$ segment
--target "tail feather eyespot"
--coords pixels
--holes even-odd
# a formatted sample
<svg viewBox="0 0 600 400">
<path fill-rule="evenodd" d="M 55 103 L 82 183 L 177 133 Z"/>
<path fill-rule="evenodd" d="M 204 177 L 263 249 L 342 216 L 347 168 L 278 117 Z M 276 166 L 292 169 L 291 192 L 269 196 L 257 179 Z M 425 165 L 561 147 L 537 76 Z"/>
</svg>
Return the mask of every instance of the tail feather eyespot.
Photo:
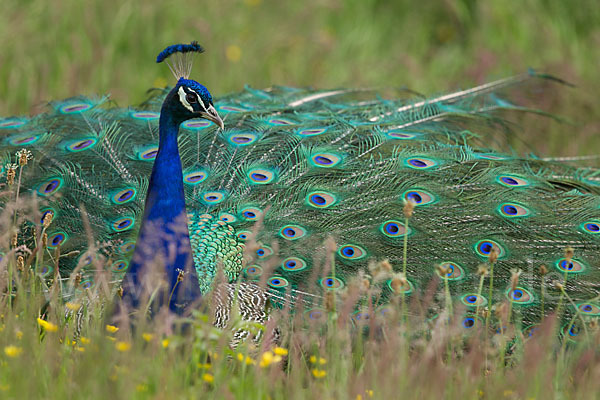
<svg viewBox="0 0 600 400">
<path fill-rule="evenodd" d="M 319 284 L 322 288 L 330 290 L 338 290 L 343 288 L 344 287 L 344 283 L 341 279 L 334 277 L 325 277 L 319 280 Z"/>
<path fill-rule="evenodd" d="M 486 298 L 476 293 L 468 293 L 462 296 L 461 297 L 461 301 L 465 306 L 470 307 L 481 307 L 486 306 L 488 302 Z"/>
<path fill-rule="evenodd" d="M 307 268 L 307 263 L 302 259 L 298 257 L 287 257 L 282 263 L 281 267 L 284 271 L 295 272 L 303 270 Z"/>
<path fill-rule="evenodd" d="M 560 271 L 564 273 L 573 274 L 583 273 L 586 269 L 586 265 L 582 262 L 576 259 L 572 259 L 560 258 L 555 264 L 556 268 Z"/>
<path fill-rule="evenodd" d="M 404 224 L 399 221 L 395 220 L 388 220 L 381 225 L 380 230 L 384 235 L 391 238 L 395 238 L 402 237 L 406 235 L 411 233 L 411 229 L 404 226 Z"/>
<path fill-rule="evenodd" d="M 526 289 L 522 287 L 517 287 L 513 289 L 511 288 L 506 292 L 506 296 L 508 300 L 515 304 L 525 305 L 533 303 L 535 299 L 533 293 Z"/>
<path fill-rule="evenodd" d="M 343 258 L 349 260 L 358 260 L 363 258 L 368 254 L 362 247 L 355 245 L 349 244 L 340 246 L 338 250 L 338 255 Z"/>
</svg>

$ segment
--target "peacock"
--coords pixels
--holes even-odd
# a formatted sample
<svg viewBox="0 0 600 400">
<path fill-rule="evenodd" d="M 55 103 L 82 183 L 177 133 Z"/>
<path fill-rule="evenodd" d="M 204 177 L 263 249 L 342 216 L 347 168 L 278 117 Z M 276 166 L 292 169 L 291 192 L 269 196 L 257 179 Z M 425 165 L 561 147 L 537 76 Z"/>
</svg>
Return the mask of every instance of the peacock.
<svg viewBox="0 0 600 400">
<path fill-rule="evenodd" d="M 523 329 L 530 329 L 544 316 L 562 306 L 569 316 L 595 317 L 600 315 L 598 261 L 600 246 L 600 181 L 593 170 L 492 149 L 490 144 L 505 136 L 510 126 L 506 113 L 536 112 L 511 98 L 528 85 L 557 79 L 534 71 L 453 93 L 428 97 L 407 90 L 323 89 L 276 87 L 261 90 L 246 86 L 242 91 L 214 100 L 206 87 L 190 78 L 192 58 L 204 49 L 197 42 L 169 46 L 158 55 L 157 62 L 167 61 L 177 81 L 173 88 L 151 89 L 148 100 L 137 107 L 122 108 L 112 105 L 108 97 L 75 97 L 50 103 L 47 112 L 31 117 L 13 117 L 0 120 L 2 173 L 6 178 L 4 205 L 18 196 L 36 198 L 37 224 L 45 229 L 48 253 L 68 255 L 59 259 L 48 257 L 35 271 L 43 280 L 77 271 L 76 291 L 95 289 L 98 260 L 108 260 L 114 280 L 122 282 L 124 303 L 137 307 L 153 266 L 166 273 L 167 289 L 162 293 L 163 303 L 176 313 L 195 306 L 216 286 L 227 293 L 224 310 L 238 297 L 244 319 L 265 322 L 267 305 L 296 308 L 308 319 L 319 319 L 328 312 L 326 303 L 355 283 L 368 281 L 369 293 L 352 311 L 355 322 L 388 313 L 393 298 L 419 296 L 435 277 L 440 293 L 446 288 L 454 303 L 465 309 L 465 329 L 479 321 L 479 310 L 506 302 L 521 316 Z M 23 250 L 14 244 L 1 250 L 7 259 Z M 228 313 L 218 310 L 217 326 L 226 326 Z M 27 243 L 27 229 L 21 229 L 15 242 Z M 565 325 L 569 335 L 578 335 L 572 324 Z"/>
</svg>

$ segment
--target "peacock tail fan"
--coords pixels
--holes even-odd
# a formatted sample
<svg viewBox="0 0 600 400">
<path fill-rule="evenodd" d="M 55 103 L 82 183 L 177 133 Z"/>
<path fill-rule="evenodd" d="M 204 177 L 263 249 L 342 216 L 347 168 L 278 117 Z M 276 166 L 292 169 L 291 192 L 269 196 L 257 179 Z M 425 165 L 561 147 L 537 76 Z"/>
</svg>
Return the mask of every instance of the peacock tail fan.
<svg viewBox="0 0 600 400">
<path fill-rule="evenodd" d="M 527 325 L 539 320 L 543 294 L 546 314 L 556 308 L 561 294 L 550 282 L 566 279 L 566 291 L 579 313 L 597 314 L 598 277 L 596 256 L 600 248 L 600 187 L 592 170 L 498 151 L 511 125 L 506 115 L 534 110 L 517 102 L 519 89 L 552 79 L 531 73 L 466 90 L 428 98 L 403 90 L 382 91 L 347 89 L 324 91 L 283 87 L 260 90 L 247 87 L 241 92 L 222 97 L 214 103 L 226 126 L 223 131 L 207 120 L 189 120 L 180 125 L 179 141 L 191 241 L 201 291 L 207 293 L 220 268 L 228 280 L 263 281 L 274 303 L 282 306 L 290 299 L 301 299 L 310 312 L 318 314 L 327 293 L 343 292 L 356 279 L 370 279 L 377 306 L 402 293 L 410 297 L 423 290 L 437 274 L 441 291 L 446 281 L 452 297 L 470 312 L 491 302 L 510 301 Z M 29 118 L 0 119 L 3 173 L 22 147 L 32 152 L 34 158 L 22 171 L 20 190 L 40 198 L 40 225 L 46 213 L 54 214 L 47 231 L 49 250 L 60 246 L 62 254 L 77 251 L 76 256 L 60 258 L 63 274 L 80 267 L 86 287 L 94 286 L 94 253 L 111 260 L 116 281 L 124 275 L 134 247 L 151 169 L 157 153 L 159 108 L 168 90 L 152 90 L 150 98 L 139 108 L 116 108 L 105 98 L 76 98 L 51 103 L 48 112 Z M 490 254 L 495 254 L 493 298 L 479 290 L 481 265 L 490 266 Z M 371 265 L 386 260 L 391 269 L 381 276 Z M 404 211 L 407 200 L 415 206 L 409 219 Z M 39 274 L 48 275 L 53 266 L 40 266 Z M 565 256 L 564 248 L 574 248 L 573 256 Z M 550 272 L 542 276 L 538 272 L 541 264 Z M 93 235 L 92 253 L 86 229 Z M 517 285 L 513 282 L 517 270 L 521 271 Z"/>
</svg>

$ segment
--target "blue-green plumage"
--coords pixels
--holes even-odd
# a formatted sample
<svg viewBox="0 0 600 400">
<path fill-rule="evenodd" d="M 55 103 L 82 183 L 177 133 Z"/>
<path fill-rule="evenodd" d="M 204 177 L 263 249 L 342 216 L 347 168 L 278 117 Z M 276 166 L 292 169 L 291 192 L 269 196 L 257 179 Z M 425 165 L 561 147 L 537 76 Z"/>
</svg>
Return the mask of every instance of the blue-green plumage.
<svg viewBox="0 0 600 400">
<path fill-rule="evenodd" d="M 547 296 L 545 313 L 556 307 L 558 296 L 550 281 L 568 276 L 566 290 L 578 305 L 594 304 L 600 285 L 595 256 L 600 248 L 600 193 L 594 173 L 583 168 L 490 150 L 490 145 L 505 133 L 505 112 L 526 110 L 510 97 L 512 93 L 544 77 L 532 73 L 425 100 L 402 98 L 402 92 L 384 98 L 372 91 L 345 89 L 326 91 L 278 87 L 262 90 L 249 88 L 216 100 L 213 111 L 192 115 L 213 104 L 200 85 L 184 78 L 173 89 L 157 90 L 140 109 L 109 108 L 105 98 L 91 99 L 78 98 L 54 103 L 51 111 L 28 119 L 0 120 L 4 166 L 13 152 L 23 147 L 34 151 L 33 165 L 24 170 L 21 190 L 36 193 L 43 200 L 41 210 L 55 210 L 48 245 L 83 252 L 79 260 L 66 259 L 59 264 L 65 271 L 82 265 L 87 285 L 93 287 L 94 272 L 84 257 L 88 242 L 83 233 L 82 212 L 89 223 L 102 256 L 112 259 L 117 279 L 139 271 L 148 259 L 140 245 L 147 239 L 142 227 L 157 220 L 175 221 L 178 216 L 187 217 L 187 226 L 158 225 L 164 233 L 178 232 L 176 258 L 165 264 L 173 288 L 181 265 L 193 262 L 197 283 L 190 299 L 210 291 L 220 270 L 229 282 L 243 281 L 261 283 L 277 305 L 300 298 L 317 315 L 328 290 L 347 291 L 359 279 L 370 279 L 380 304 L 399 293 L 419 294 L 434 277 L 446 278 L 453 298 L 470 309 L 506 301 L 522 307 L 521 316 L 531 323 L 539 319 L 540 295 Z M 487 264 L 491 253 L 497 252 L 492 299 L 486 289 L 480 292 L 480 264 Z M 371 264 L 387 260 L 392 269 L 379 277 Z M 413 215 L 407 219 L 402 209 L 408 199 L 414 203 Z M 515 269 L 523 270 L 516 288 L 509 285 Z M 201 97 L 197 103 L 181 102 L 194 91 Z M 536 273 L 543 264 L 551 271 L 543 277 Z M 564 248 L 574 248 L 574 257 L 565 259 Z M 157 245 L 167 252 L 167 241 Z M 399 276 L 406 263 L 406 276 Z M 132 257 L 133 240 L 138 243 Z"/>
</svg>

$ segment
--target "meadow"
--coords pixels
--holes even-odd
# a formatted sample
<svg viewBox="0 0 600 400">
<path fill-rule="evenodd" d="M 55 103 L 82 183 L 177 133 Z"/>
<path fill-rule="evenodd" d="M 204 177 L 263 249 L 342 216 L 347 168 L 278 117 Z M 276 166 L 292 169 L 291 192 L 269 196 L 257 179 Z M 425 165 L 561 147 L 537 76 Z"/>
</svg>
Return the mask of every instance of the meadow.
<svg viewBox="0 0 600 400">
<path fill-rule="evenodd" d="M 3 0 L 0 18 L 0 115 L 41 113 L 47 101 L 80 95 L 108 94 L 121 106 L 141 103 L 145 98 L 147 89 L 172 83 L 168 69 L 154 63 L 157 52 L 171 43 L 198 40 L 207 50 L 197 61 L 194 76 L 207 85 L 215 97 L 242 90 L 246 84 L 259 89 L 273 85 L 306 86 L 323 89 L 341 87 L 405 87 L 429 95 L 450 91 L 524 72 L 530 67 L 553 74 L 576 85 L 535 99 L 540 108 L 566 117 L 573 123 L 564 125 L 539 120 L 512 144 L 519 152 L 534 152 L 540 155 L 570 156 L 598 154 L 600 109 L 597 94 L 600 90 L 597 62 L 600 57 L 600 10 L 594 1 L 582 0 L 575 5 L 561 0 L 490 1 L 458 0 L 420 2 L 369 0 L 359 1 L 319 0 L 284 2 L 274 0 L 170 1 L 115 0 L 84 2 L 73 0 Z"/>
<path fill-rule="evenodd" d="M 422 295 L 406 297 L 398 295 L 383 308 L 364 302 L 357 306 L 357 299 L 369 289 L 360 278 L 350 282 L 346 291 L 326 297 L 326 307 L 318 312 L 297 306 L 291 314 L 288 308 L 272 310 L 272 320 L 265 325 L 244 323 L 234 312 L 227 330 L 213 327 L 211 307 L 218 300 L 212 295 L 204 299 L 208 307 L 196 310 L 190 316 L 174 318 L 172 314 L 159 312 L 150 320 L 145 312 L 121 319 L 119 324 L 112 323 L 110 307 L 119 290 L 119 283 L 111 279 L 111 260 L 105 260 L 97 264 L 96 285 L 91 289 L 83 288 L 75 273 L 66 278 L 55 271 L 50 278 L 35 274 L 37 260 L 46 258 L 61 260 L 60 248 L 52 254 L 40 246 L 33 249 L 37 257 L 11 259 L 1 281 L 5 295 L 0 305 L 0 396 L 4 399 L 42 398 L 47 399 L 111 398 L 116 399 L 307 399 L 382 399 L 386 398 L 453 399 L 594 399 L 600 388 L 600 332 L 596 318 L 585 318 L 577 311 L 571 319 L 558 323 L 554 315 L 547 317 L 533 330 L 523 330 L 520 312 L 507 301 L 496 305 L 492 314 L 484 308 L 466 315 L 464 307 L 454 305 L 448 291 L 444 307 L 434 316 L 424 311 L 432 308 L 434 295 L 448 285 L 436 272 Z M 229 345 L 237 329 L 268 336 L 276 325 L 283 332 L 280 342 L 248 340 L 233 350 Z M 371 267 L 373 276 L 386 269 L 385 262 Z M 569 308 L 570 299 L 564 291 L 559 302 Z M 12 208 L 1 217 L 11 219 Z M 362 313 L 352 313 L 358 306 Z"/>
<path fill-rule="evenodd" d="M 80 95 L 109 94 L 118 105 L 138 104 L 146 98 L 146 89 L 173 84 L 167 68 L 153 64 L 158 51 L 172 42 L 198 40 L 208 51 L 197 59 L 193 77 L 207 84 L 215 97 L 242 90 L 245 84 L 258 88 L 281 85 L 323 88 L 352 87 L 405 87 L 428 94 L 436 94 L 537 68 L 573 83 L 576 87 L 560 86 L 537 99 L 539 107 L 566 120 L 524 119 L 518 134 L 504 150 L 553 157 L 591 156 L 586 162 L 594 165 L 600 149 L 600 108 L 596 93 L 600 92 L 597 62 L 600 58 L 600 8 L 592 1 L 579 1 L 576 6 L 561 0 L 487 1 L 462 0 L 437 2 L 313 0 L 295 3 L 270 0 L 224 0 L 216 2 L 113 0 L 86 2 L 72 0 L 3 0 L 0 18 L 0 116 L 42 113 L 48 101 Z M 337 299 L 341 307 L 329 306 L 320 318 L 310 319 L 304 311 L 274 310 L 273 318 L 283 334 L 280 344 L 249 342 L 235 349 L 228 348 L 233 332 L 214 329 L 210 310 L 199 310 L 189 317 L 173 320 L 162 314 L 152 320 L 140 317 L 118 327 L 105 318 L 119 285 L 99 271 L 93 290 L 81 289 L 76 275 L 41 279 L 30 271 L 37 269 L 37 257 L 4 259 L 0 287 L 0 399 L 44 398 L 71 399 L 83 398 L 144 399 L 180 398 L 249 399 L 372 399 L 399 398 L 495 399 L 594 398 L 600 389 L 600 331 L 595 320 L 586 320 L 585 331 L 573 338 L 555 316 L 547 316 L 532 338 L 522 332 L 518 316 L 506 303 L 497 308 L 494 318 L 504 322 L 499 330 L 488 329 L 490 314 L 484 310 L 465 326 L 464 310 L 447 305 L 437 316 L 424 315 L 437 289 L 444 295 L 444 280 L 433 272 L 429 291 L 422 296 L 392 298 L 395 312 L 370 314 L 379 316 L 362 321 L 349 311 L 355 309 L 356 295 Z M 10 227 L 16 213 L 33 221 L 32 205 L 23 200 L 7 204 L 0 214 L 0 227 Z M 0 249 L 16 247 L 5 230 L 0 235 Z M 234 327 L 267 332 L 274 326 L 246 326 L 234 319 Z M 60 260 L 61 253 L 34 248 L 46 258 Z M 18 182 L 1 190 L 11 198 L 18 189 Z M 32 230 L 32 241 L 40 246 L 44 232 Z M 110 259 L 97 264 L 98 271 L 110 270 Z M 349 285 L 349 292 L 362 290 L 360 280 Z M 572 307 L 567 294 L 560 297 L 562 307 Z M 569 333 L 580 315 L 565 323 Z M 175 328 L 186 325 L 185 334 Z"/>
</svg>

